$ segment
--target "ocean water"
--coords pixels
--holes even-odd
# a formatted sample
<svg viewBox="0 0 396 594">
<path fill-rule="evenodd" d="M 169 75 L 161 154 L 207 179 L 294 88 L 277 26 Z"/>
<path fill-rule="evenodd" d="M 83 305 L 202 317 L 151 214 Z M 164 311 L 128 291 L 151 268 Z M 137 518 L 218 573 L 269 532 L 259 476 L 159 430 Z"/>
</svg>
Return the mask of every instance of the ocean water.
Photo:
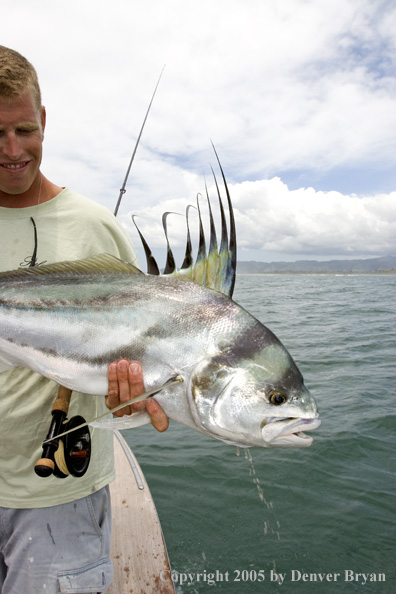
<svg viewBox="0 0 396 594">
<path fill-rule="evenodd" d="M 396 590 L 396 478 L 396 276 L 300 275 L 240 275 L 233 298 L 275 332 L 293 356 L 318 404 L 323 424 L 311 434 L 315 441 L 310 448 L 281 450 L 256 448 L 240 451 L 174 423 L 166 433 L 158 434 L 150 426 L 124 432 L 146 475 L 162 525 L 178 594 L 216 592 L 247 594 L 280 592 L 284 594 L 357 593 L 394 594 Z"/>
</svg>

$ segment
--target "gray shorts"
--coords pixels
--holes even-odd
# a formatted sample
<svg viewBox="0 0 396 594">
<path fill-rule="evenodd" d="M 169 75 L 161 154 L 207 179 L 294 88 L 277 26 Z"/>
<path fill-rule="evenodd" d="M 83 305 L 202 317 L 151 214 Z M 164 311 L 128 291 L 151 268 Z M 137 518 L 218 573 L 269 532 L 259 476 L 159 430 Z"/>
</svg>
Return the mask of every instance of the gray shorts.
<svg viewBox="0 0 396 594">
<path fill-rule="evenodd" d="M 67 504 L 47 508 L 29 509 L 12 509 L 0 507 L 0 594 L 87 594 L 103 592 L 109 587 L 113 576 L 112 564 L 110 558 L 111 528 L 110 489 L 106 487 L 91 495 Z"/>
</svg>

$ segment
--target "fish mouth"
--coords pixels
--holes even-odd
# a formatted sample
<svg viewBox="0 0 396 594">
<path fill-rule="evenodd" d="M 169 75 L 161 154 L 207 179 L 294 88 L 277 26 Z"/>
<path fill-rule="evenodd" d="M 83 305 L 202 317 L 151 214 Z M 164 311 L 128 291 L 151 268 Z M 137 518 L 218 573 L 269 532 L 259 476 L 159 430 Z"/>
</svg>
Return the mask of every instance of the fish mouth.
<svg viewBox="0 0 396 594">
<path fill-rule="evenodd" d="M 268 445 L 290 447 L 307 447 L 311 445 L 313 441 L 312 437 L 304 433 L 304 431 L 310 431 L 320 427 L 321 421 L 318 417 L 314 418 L 282 418 L 272 417 L 264 420 L 262 424 L 262 436 L 264 440 Z"/>
</svg>

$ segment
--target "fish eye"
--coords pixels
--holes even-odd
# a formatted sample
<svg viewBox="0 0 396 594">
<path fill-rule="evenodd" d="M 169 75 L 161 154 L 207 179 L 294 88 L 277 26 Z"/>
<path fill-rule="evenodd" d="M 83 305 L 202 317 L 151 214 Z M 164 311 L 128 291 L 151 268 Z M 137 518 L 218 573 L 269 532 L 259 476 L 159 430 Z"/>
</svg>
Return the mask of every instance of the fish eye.
<svg viewBox="0 0 396 594">
<path fill-rule="evenodd" d="M 270 394 L 269 400 L 271 404 L 276 405 L 280 405 L 284 403 L 287 399 L 284 393 L 283 393 L 279 391 L 275 391 Z"/>
</svg>

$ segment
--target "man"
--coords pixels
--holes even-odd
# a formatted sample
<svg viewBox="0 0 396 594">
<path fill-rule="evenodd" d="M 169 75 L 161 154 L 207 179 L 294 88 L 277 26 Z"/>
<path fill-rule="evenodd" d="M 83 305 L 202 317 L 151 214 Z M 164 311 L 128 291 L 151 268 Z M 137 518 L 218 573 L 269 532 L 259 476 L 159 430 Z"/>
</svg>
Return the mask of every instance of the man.
<svg viewBox="0 0 396 594">
<path fill-rule="evenodd" d="M 110 538 L 110 511 L 108 485 L 113 478 L 112 432 L 95 429 L 92 433 L 92 458 L 87 473 L 81 478 L 40 478 L 34 474 L 34 464 L 41 456 L 41 444 L 48 430 L 51 407 L 56 395 L 56 384 L 23 367 L 0 372 L 0 594 L 103 592 L 111 582 L 112 570 L 109 558 Z M 91 256 L 99 252 L 108 252 L 133 263 L 137 261 L 133 247 L 121 227 L 109 211 L 81 196 L 48 180 L 40 170 L 46 117 L 36 73 L 32 65 L 17 52 L 0 45 L 0 271 L 64 260 L 72 260 Z M 88 419 L 98 416 L 106 406 L 111 408 L 143 392 L 144 388 L 140 363 L 123 361 L 110 364 L 108 373 L 109 387 L 107 398 L 76 394 L 72 396 L 69 417 L 78 413 Z M 154 400 L 145 405 L 157 430 L 166 430 L 168 418 Z M 131 414 L 132 406 L 117 414 Z"/>
</svg>

